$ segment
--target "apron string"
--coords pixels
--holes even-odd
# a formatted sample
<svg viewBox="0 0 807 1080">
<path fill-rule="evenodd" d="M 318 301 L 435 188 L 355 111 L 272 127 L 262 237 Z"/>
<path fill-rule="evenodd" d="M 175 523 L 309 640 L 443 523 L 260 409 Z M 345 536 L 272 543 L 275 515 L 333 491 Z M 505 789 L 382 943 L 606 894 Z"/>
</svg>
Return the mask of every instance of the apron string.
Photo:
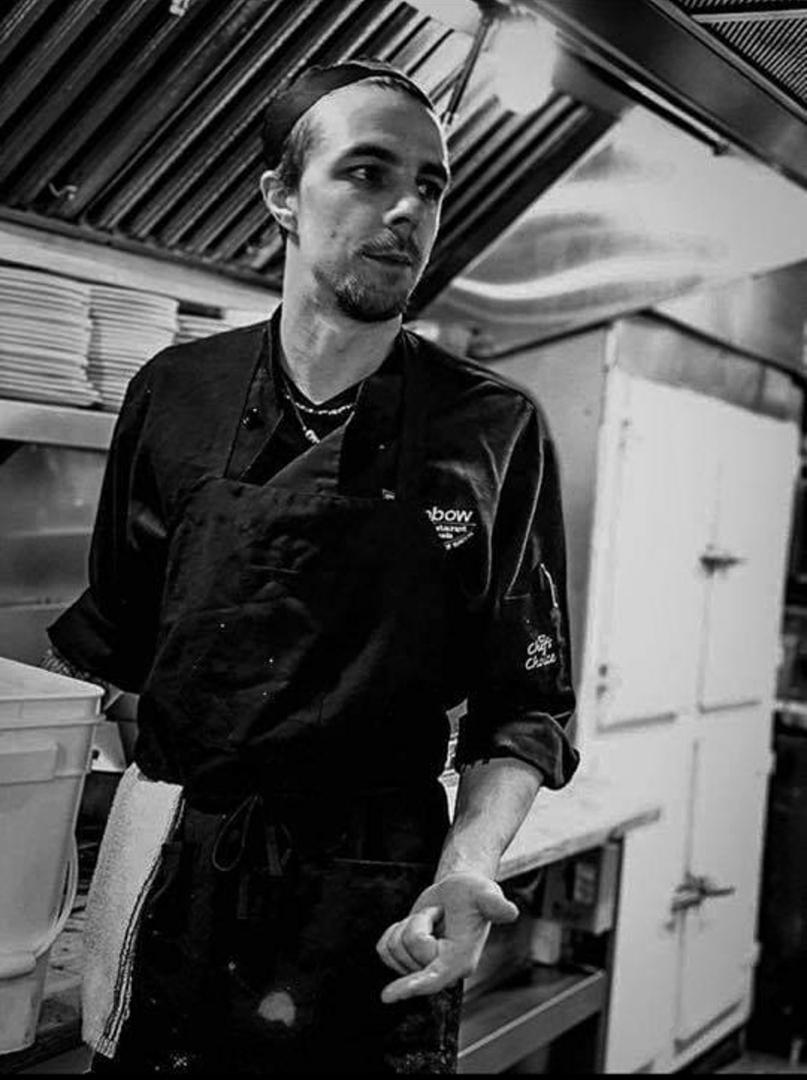
<svg viewBox="0 0 807 1080">
<path fill-rule="evenodd" d="M 428 425 L 428 411 L 430 398 L 423 359 L 412 346 L 405 331 L 400 331 L 399 344 L 403 354 L 404 379 L 401 448 L 397 465 L 396 494 L 400 501 L 416 509 L 420 508 L 421 479 L 426 453 L 426 436 Z"/>
<path fill-rule="evenodd" d="M 266 867 L 271 878 L 282 877 L 292 855 L 291 835 L 283 824 L 267 819 L 265 803 L 260 793 L 253 793 L 245 798 L 231 813 L 220 826 L 215 839 L 211 857 L 212 866 L 221 873 L 230 873 L 240 866 L 248 847 L 250 833 L 254 830 L 253 821 L 257 821 L 261 830 L 262 844 L 266 859 Z M 233 842 L 236 849 L 227 858 L 227 848 Z"/>
</svg>

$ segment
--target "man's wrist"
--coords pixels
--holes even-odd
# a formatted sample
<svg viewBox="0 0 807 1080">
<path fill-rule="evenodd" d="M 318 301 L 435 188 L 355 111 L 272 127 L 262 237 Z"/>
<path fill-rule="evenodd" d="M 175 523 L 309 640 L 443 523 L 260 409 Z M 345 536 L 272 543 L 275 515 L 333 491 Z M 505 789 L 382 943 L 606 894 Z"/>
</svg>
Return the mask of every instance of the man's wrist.
<svg viewBox="0 0 807 1080">
<path fill-rule="evenodd" d="M 484 859 L 476 858 L 464 858 L 453 853 L 444 856 L 441 860 L 435 873 L 434 882 L 437 884 L 451 877 L 469 876 L 490 881 L 496 881 L 499 859 L 490 857 Z"/>
<path fill-rule="evenodd" d="M 39 666 L 45 670 L 99 686 L 105 691 L 101 709 L 106 710 L 121 696 L 122 691 L 107 680 L 75 665 L 65 657 L 55 648 L 55 647 L 50 646 L 40 660 Z"/>
</svg>

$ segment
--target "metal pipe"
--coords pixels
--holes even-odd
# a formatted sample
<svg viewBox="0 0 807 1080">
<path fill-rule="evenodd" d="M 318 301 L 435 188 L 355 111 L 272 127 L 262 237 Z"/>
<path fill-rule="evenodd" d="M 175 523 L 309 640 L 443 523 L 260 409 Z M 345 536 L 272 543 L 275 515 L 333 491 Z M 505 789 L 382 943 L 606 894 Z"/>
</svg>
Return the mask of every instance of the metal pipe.
<svg viewBox="0 0 807 1080">
<path fill-rule="evenodd" d="M 803 6 L 778 10 L 768 8 L 738 11 L 717 11 L 713 13 L 694 12 L 690 15 L 694 21 L 702 25 L 733 23 L 742 23 L 746 24 L 793 20 L 799 20 L 807 18 L 807 6 Z"/>
<path fill-rule="evenodd" d="M 488 9 L 480 12 L 480 18 L 471 47 L 456 81 L 448 107 L 442 118 L 443 123 L 448 130 L 453 125 L 460 104 L 490 30 L 497 17 L 493 9 Z"/>
</svg>

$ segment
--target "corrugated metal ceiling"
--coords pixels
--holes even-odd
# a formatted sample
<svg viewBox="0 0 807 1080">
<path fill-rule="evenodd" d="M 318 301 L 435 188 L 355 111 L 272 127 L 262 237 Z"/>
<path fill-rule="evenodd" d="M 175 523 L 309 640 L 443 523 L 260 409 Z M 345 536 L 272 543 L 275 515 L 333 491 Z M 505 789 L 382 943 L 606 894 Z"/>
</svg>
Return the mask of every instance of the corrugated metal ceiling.
<svg viewBox="0 0 807 1080">
<path fill-rule="evenodd" d="M 276 87 L 308 66 L 367 54 L 393 62 L 413 76 L 443 107 L 470 42 L 401 2 L 377 0 L 126 0 L 13 0 L 0 18 L 0 209 L 61 227 L 74 227 L 100 239 L 159 252 L 223 269 L 278 287 L 282 270 L 282 245 L 257 191 L 261 168 L 259 130 L 263 105 Z M 611 119 L 561 93 L 553 95 L 538 112 L 523 118 L 506 112 L 482 83 L 466 99 L 450 139 L 455 181 L 445 207 L 443 228 L 418 300 L 424 304 L 489 243 L 611 125 Z"/>
<path fill-rule="evenodd" d="M 211 267 L 277 288 L 282 274 L 282 247 L 256 189 L 261 168 L 259 130 L 263 104 L 276 88 L 307 65 L 369 54 L 396 63 L 421 83 L 444 109 L 470 40 L 396 0 L 9 0 L 0 14 L 0 214 Z M 740 142 L 802 183 L 807 181 L 802 132 L 807 130 L 807 9 L 795 0 L 608 0 L 527 0 L 561 26 L 574 49 L 579 41 L 602 58 L 612 75 L 629 55 L 628 74 L 660 86 Z M 442 232 L 414 307 L 423 306 L 463 270 L 610 128 L 614 116 L 601 111 L 599 93 L 573 97 L 575 86 L 553 94 L 536 113 L 521 117 L 505 111 L 484 79 L 474 78 L 450 138 L 455 182 L 446 204 Z M 728 67 L 716 54 L 734 58 Z"/>
<path fill-rule="evenodd" d="M 672 0 L 675 4 L 727 46 L 769 82 L 791 97 L 795 104 L 807 109 L 807 4 L 794 0 Z"/>
</svg>

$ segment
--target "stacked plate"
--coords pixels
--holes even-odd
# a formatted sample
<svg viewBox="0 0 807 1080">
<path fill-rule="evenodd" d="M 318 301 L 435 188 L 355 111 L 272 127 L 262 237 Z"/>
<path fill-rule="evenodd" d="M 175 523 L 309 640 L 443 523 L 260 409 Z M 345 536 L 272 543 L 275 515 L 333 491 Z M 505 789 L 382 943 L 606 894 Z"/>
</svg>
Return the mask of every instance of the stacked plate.
<svg viewBox="0 0 807 1080">
<path fill-rule="evenodd" d="M 89 381 L 87 353 L 90 334 L 89 309 L 90 286 L 71 279 L 10 265 L 1 265 L 0 270 L 0 396 L 66 405 L 89 406 L 99 403 L 99 395 Z"/>
<path fill-rule="evenodd" d="M 177 344 L 198 340 L 228 330 L 230 325 L 220 316 L 179 313 L 178 318 L 178 323 L 176 339 Z"/>
<path fill-rule="evenodd" d="M 122 287 L 92 285 L 90 291 L 91 335 L 89 349 L 89 376 L 101 395 L 102 407 L 109 411 L 118 411 L 130 379 L 149 358 L 162 349 L 174 343 L 177 327 L 177 301 L 172 298 Z"/>
<path fill-rule="evenodd" d="M 267 294 L 266 306 L 259 309 L 248 309 L 229 307 L 222 309 L 222 316 L 230 328 L 235 328 L 264 322 L 268 320 L 280 303 L 280 298 L 272 294 Z"/>
</svg>

